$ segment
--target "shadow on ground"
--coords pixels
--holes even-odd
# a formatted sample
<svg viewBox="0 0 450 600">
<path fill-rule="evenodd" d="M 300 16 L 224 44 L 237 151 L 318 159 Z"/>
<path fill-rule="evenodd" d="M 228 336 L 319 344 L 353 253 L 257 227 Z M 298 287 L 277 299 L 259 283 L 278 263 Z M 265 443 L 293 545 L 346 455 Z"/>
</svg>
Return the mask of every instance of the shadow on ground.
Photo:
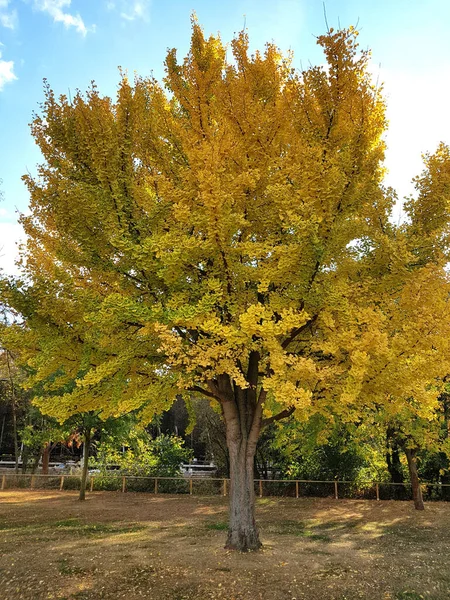
<svg viewBox="0 0 450 600">
<path fill-rule="evenodd" d="M 204 600 L 218 598 L 225 600 L 317 600 L 418 600 L 422 598 L 441 600 L 450 598 L 450 504 L 429 504 L 425 513 L 416 513 L 410 503 L 319 499 L 260 499 L 257 510 L 264 547 L 258 554 L 241 554 L 223 550 L 227 526 L 227 506 L 224 498 L 157 496 L 103 492 L 91 494 L 85 503 L 78 503 L 75 493 L 12 491 L 0 493 L 2 508 L 0 519 L 0 589 L 4 600 L 38 600 L 113 599 Z"/>
</svg>

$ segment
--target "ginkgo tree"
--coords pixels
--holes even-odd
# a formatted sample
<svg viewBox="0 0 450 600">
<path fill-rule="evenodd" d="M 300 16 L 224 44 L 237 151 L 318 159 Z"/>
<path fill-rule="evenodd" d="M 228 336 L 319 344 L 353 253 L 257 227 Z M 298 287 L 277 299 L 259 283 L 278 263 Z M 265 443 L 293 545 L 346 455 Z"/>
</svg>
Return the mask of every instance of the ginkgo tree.
<svg viewBox="0 0 450 600">
<path fill-rule="evenodd" d="M 30 384 L 47 382 L 49 394 L 37 399 L 40 409 L 61 419 L 78 412 L 101 411 L 104 417 L 140 409 L 143 421 L 168 408 L 177 395 L 201 394 L 219 405 L 226 427 L 231 479 L 228 548 L 251 551 L 261 546 L 254 514 L 253 463 L 258 436 L 266 425 L 290 415 L 302 418 L 334 411 L 349 421 L 367 404 L 400 403 L 412 395 L 426 411 L 438 392 L 423 384 L 443 372 L 448 284 L 441 262 L 410 269 L 415 258 L 404 231 L 395 231 L 389 219 L 395 196 L 383 187 L 385 104 L 368 71 L 369 53 L 358 49 L 355 29 L 332 31 L 318 38 L 328 65 L 298 72 L 273 44 L 251 55 L 246 32 L 238 33 L 228 49 L 217 36 L 208 38 L 194 19 L 188 56 L 179 63 L 174 49 L 167 54 L 164 86 L 151 78 L 121 79 L 116 100 L 101 95 L 95 85 L 84 95 L 57 98 L 47 84 L 41 112 L 33 119 L 32 132 L 44 158 L 37 177 L 25 176 L 31 198 L 30 214 L 21 219 L 28 238 L 23 255 L 24 279 L 3 285 L 8 302 L 23 315 L 24 323 L 9 330 L 9 341 L 33 371 Z M 423 309 L 419 299 L 425 288 L 434 290 Z M 71 392 L 56 393 L 75 379 Z"/>
</svg>

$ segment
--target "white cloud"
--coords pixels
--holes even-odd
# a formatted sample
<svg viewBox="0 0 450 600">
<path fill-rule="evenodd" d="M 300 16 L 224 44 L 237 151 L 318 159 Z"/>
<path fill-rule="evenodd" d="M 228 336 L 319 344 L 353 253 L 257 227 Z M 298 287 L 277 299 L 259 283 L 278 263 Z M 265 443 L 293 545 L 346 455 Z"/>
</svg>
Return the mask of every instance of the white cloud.
<svg viewBox="0 0 450 600">
<path fill-rule="evenodd" d="M 15 9 L 9 10 L 9 7 L 11 0 L 0 0 L 0 25 L 6 28 L 14 29 L 17 23 L 17 12 Z"/>
<path fill-rule="evenodd" d="M 18 244 L 24 240 L 24 233 L 21 225 L 17 223 L 3 222 L 0 221 L 0 270 L 2 270 L 4 274 L 11 275 L 17 275 L 18 271 L 17 266 L 14 264 L 18 257 Z"/>
<path fill-rule="evenodd" d="M 133 21 L 137 19 L 148 20 L 151 0 L 122 0 L 119 2 L 108 2 L 107 6 L 110 10 L 115 9 L 119 10 L 122 18 L 129 21 Z"/>
<path fill-rule="evenodd" d="M 14 72 L 14 61 L 7 61 L 1 60 L 2 53 L 0 51 L 0 91 L 2 90 L 5 84 L 10 82 L 16 80 L 17 78 Z"/>
<path fill-rule="evenodd" d="M 87 34 L 88 30 L 83 20 L 79 14 L 72 14 L 64 10 L 70 8 L 71 0 L 34 0 L 34 6 L 37 10 L 48 13 L 52 17 L 55 22 L 60 22 L 67 28 L 73 27 L 84 36 Z"/>
<path fill-rule="evenodd" d="M 400 200 L 414 191 L 413 185 L 411 181 L 414 176 L 419 175 L 423 168 L 422 153 L 427 152 L 433 153 L 441 140 L 450 144 L 450 121 L 444 117 L 448 111 L 448 101 L 450 86 L 446 78 L 436 70 L 431 69 L 427 72 L 398 72 L 380 69 L 379 80 L 384 83 L 384 93 L 387 103 L 387 116 L 389 123 L 386 139 L 387 145 L 386 162 L 389 172 L 385 181 L 399 192 Z"/>
</svg>

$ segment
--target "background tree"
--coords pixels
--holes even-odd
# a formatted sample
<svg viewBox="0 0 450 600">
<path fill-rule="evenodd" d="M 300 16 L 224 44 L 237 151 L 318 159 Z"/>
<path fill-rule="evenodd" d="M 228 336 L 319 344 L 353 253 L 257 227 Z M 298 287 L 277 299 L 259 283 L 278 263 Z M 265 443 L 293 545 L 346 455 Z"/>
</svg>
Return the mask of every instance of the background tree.
<svg viewBox="0 0 450 600">
<path fill-rule="evenodd" d="M 367 439 L 363 445 L 360 441 L 363 435 L 354 428 L 356 427 L 333 421 L 325 423 L 323 418 L 315 414 L 307 423 L 297 423 L 293 421 L 286 427 L 280 427 L 278 443 L 285 446 L 285 453 L 288 471 L 291 477 L 298 479 L 321 480 L 329 480 L 340 479 L 354 481 L 358 481 L 360 472 L 369 461 Z"/>
<path fill-rule="evenodd" d="M 64 426 L 67 430 L 71 432 L 71 436 L 79 445 L 83 444 L 83 448 L 81 472 L 80 487 L 78 500 L 84 501 L 86 497 L 86 487 L 88 478 L 89 464 L 91 453 L 91 446 L 94 433 L 106 425 L 99 416 L 98 412 L 92 411 L 88 412 L 78 413 L 69 418 L 65 421 Z"/>
<path fill-rule="evenodd" d="M 45 382 L 46 393 L 38 403 L 43 411 L 56 415 L 102 411 L 102 418 L 140 409 L 143 421 L 168 408 L 179 394 L 199 393 L 217 403 L 225 424 L 231 475 L 229 548 L 252 550 L 260 546 L 254 515 L 253 467 L 257 442 L 263 427 L 289 415 L 308 417 L 333 412 L 349 422 L 367 405 L 401 407 L 404 398 L 415 397 L 425 414 L 439 393 L 423 383 L 441 375 L 449 283 L 439 261 L 408 268 L 416 258 L 403 232 L 389 222 L 394 196 L 382 188 L 385 120 L 384 104 L 367 71 L 368 52 L 358 52 L 355 30 L 332 31 L 317 40 L 324 50 L 328 68 L 311 67 L 299 74 L 273 44 L 250 56 L 247 36 L 242 32 L 231 42 L 232 63 L 227 62 L 225 48 L 219 38 L 207 38 L 194 20 L 189 55 L 179 64 L 174 49 L 166 55 L 166 91 L 153 79 L 137 78 L 132 86 L 123 76 L 116 101 L 101 96 L 94 85 L 85 96 L 57 98 L 47 85 L 41 115 L 36 115 L 31 129 L 45 159 L 37 178 L 25 177 L 31 196 L 31 214 L 21 219 L 28 237 L 24 266 L 25 281 L 4 284 L 7 301 L 24 316 L 25 324 L 10 330 L 9 342 L 20 345 L 23 358 L 34 371 L 30 384 Z M 64 391 L 69 380 L 77 384 Z"/>
<path fill-rule="evenodd" d="M 42 459 L 42 474 L 47 475 L 49 472 L 49 465 L 52 452 L 59 443 L 63 443 L 70 437 L 71 433 L 67 428 L 57 422 L 56 419 L 42 415 L 36 407 L 30 405 L 27 417 L 27 423 L 21 430 L 19 434 L 22 443 L 27 450 L 33 462 L 32 470 L 33 474 L 37 469 Z"/>
<path fill-rule="evenodd" d="M 129 431 L 128 435 L 121 438 L 120 443 L 117 437 L 113 437 L 101 435 L 96 447 L 96 458 L 92 461 L 92 465 L 99 469 L 104 474 L 108 474 L 108 467 L 113 465 L 119 468 L 123 475 L 150 477 L 175 477 L 180 476 L 180 468 L 181 464 L 189 462 L 193 456 L 192 449 L 184 447 L 184 440 L 177 436 L 162 434 L 154 438 L 142 427 L 137 427 Z"/>
<path fill-rule="evenodd" d="M 25 400 L 24 394 L 19 391 L 19 374 L 16 362 L 13 355 L 9 349 L 0 346 L 0 384 L 3 398 L 9 406 L 12 418 L 12 432 L 14 452 L 15 472 L 17 475 L 19 468 L 20 453 L 19 444 L 19 418 L 23 412 L 18 405 L 18 399 Z M 2 427 L 2 434 L 4 432 Z"/>
<path fill-rule="evenodd" d="M 400 458 L 400 454 L 401 448 L 394 428 L 388 426 L 386 432 L 386 462 L 390 477 L 391 482 L 395 484 L 401 484 L 404 482 L 404 476 L 402 464 Z M 404 499 L 405 495 L 405 487 L 400 485 L 394 486 L 393 493 L 394 499 Z"/>
<path fill-rule="evenodd" d="M 435 413 L 425 418 L 418 413 L 414 400 L 405 404 L 403 410 L 390 419 L 387 429 L 388 434 L 394 447 L 400 448 L 405 452 L 412 489 L 414 505 L 417 510 L 424 510 L 424 505 L 422 491 L 420 483 L 418 462 L 425 452 L 430 456 L 440 457 L 443 466 L 448 464 L 448 457 L 450 453 L 450 447 L 447 434 L 445 404 L 441 395 L 439 404 L 436 408 Z M 446 471 L 441 469 L 442 474 Z"/>
</svg>

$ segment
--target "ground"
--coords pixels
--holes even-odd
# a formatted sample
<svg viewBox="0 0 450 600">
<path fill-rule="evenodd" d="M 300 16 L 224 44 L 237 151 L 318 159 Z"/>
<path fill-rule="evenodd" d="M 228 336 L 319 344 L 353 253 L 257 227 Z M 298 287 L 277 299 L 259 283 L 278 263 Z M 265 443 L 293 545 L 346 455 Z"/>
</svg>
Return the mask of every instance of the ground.
<svg viewBox="0 0 450 600">
<path fill-rule="evenodd" d="M 261 552 L 244 554 L 224 550 L 227 510 L 226 498 L 173 496 L 107 492 L 92 492 L 85 503 L 79 503 L 74 492 L 10 491 L 0 492 L 0 599 L 5 600 L 98 600 L 102 599 L 203 600 L 213 599 L 234 600 L 417 600 L 421 599 L 449 600 L 450 594 L 450 503 L 429 503 L 424 512 L 414 511 L 411 502 L 318 499 L 260 499 L 256 506 L 264 548 Z"/>
</svg>

